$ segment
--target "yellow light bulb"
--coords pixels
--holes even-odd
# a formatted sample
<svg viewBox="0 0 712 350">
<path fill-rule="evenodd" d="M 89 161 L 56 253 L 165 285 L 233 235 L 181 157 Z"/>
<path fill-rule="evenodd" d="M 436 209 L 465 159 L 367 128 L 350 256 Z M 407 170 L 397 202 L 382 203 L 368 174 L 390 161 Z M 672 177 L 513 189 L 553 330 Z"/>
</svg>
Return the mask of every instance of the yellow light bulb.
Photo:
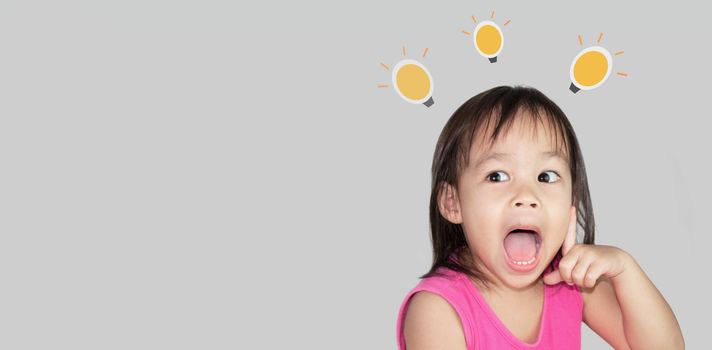
<svg viewBox="0 0 712 350">
<path fill-rule="evenodd" d="M 582 50 L 574 59 L 571 65 L 570 72 L 570 76 L 571 82 L 570 89 L 574 94 L 580 90 L 591 90 L 603 84 L 609 76 L 612 69 L 612 59 L 611 55 L 605 48 L 598 46 L 594 46 Z"/>
<path fill-rule="evenodd" d="M 503 48 L 504 40 L 502 32 L 498 25 L 491 21 L 483 21 L 476 26 L 474 33 L 474 45 L 477 50 L 483 57 L 488 58 L 491 63 L 495 63 L 497 61 L 497 57 Z"/>
<path fill-rule="evenodd" d="M 416 104 L 423 104 L 428 107 L 432 106 L 434 102 L 432 98 L 433 86 L 432 77 L 426 68 L 421 63 L 411 59 L 406 59 L 397 63 L 393 70 L 392 77 L 393 86 L 396 91 L 402 98 L 411 103 Z"/>
</svg>

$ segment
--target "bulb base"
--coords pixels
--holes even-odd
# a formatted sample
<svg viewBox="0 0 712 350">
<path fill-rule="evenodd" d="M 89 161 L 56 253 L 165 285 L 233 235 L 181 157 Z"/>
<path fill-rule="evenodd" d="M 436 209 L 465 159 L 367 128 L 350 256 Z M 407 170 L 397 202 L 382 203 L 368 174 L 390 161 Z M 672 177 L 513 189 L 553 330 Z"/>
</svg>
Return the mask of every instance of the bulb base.
<svg viewBox="0 0 712 350">
<path fill-rule="evenodd" d="M 497 57 L 493 57 L 489 58 L 490 63 L 496 63 L 497 61 Z"/>
<path fill-rule="evenodd" d="M 432 96 L 426 101 L 422 103 L 427 107 L 431 107 L 434 103 L 434 101 L 432 97 Z"/>
<path fill-rule="evenodd" d="M 581 90 L 572 83 L 571 84 L 569 88 L 574 94 L 578 92 L 579 91 Z"/>
</svg>

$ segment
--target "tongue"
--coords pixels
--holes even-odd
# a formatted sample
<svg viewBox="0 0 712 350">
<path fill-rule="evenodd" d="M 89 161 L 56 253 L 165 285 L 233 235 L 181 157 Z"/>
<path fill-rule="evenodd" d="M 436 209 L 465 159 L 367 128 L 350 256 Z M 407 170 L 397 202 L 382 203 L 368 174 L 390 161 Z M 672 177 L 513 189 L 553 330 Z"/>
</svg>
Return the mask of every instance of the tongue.
<svg viewBox="0 0 712 350">
<path fill-rule="evenodd" d="M 504 247 L 509 257 L 514 260 L 521 261 L 528 261 L 536 255 L 536 241 L 535 234 L 522 232 L 512 232 L 504 239 Z"/>
</svg>

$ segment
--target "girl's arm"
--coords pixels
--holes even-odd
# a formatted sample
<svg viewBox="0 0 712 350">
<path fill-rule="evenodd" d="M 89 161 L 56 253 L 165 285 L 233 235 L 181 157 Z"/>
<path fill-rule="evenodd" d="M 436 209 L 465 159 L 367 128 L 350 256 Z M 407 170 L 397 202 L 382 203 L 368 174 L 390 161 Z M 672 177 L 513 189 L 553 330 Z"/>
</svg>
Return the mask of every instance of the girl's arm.
<svg viewBox="0 0 712 350">
<path fill-rule="evenodd" d="M 684 349 L 684 341 L 680 327 L 672 310 L 664 298 L 631 255 L 617 248 L 607 247 L 617 250 L 625 264 L 623 271 L 610 279 L 622 314 L 624 332 L 629 345 L 633 349 Z"/>
<path fill-rule="evenodd" d="M 610 344 L 618 348 L 627 344 L 632 349 L 684 349 L 684 341 L 680 327 L 669 305 L 631 255 L 615 246 L 575 244 L 575 208 L 572 208 L 570 225 L 563 246 L 563 255 L 557 270 L 543 277 L 546 284 L 554 284 L 562 281 L 584 287 L 584 319 L 589 327 L 601 336 Z"/>
</svg>

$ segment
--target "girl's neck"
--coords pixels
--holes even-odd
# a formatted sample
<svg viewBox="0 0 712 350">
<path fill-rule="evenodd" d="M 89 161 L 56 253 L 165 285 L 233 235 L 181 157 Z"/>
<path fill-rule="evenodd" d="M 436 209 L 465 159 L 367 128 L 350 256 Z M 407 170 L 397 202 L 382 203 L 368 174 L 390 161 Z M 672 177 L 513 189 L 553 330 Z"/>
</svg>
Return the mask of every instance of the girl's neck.
<svg viewBox="0 0 712 350">
<path fill-rule="evenodd" d="M 513 288 L 499 284 L 490 283 L 489 286 L 485 286 L 477 281 L 473 281 L 480 292 L 484 296 L 489 300 L 494 299 L 519 300 L 524 300 L 539 296 L 543 292 L 544 288 L 543 278 L 538 278 L 535 282 L 528 286 L 523 288 Z"/>
</svg>

